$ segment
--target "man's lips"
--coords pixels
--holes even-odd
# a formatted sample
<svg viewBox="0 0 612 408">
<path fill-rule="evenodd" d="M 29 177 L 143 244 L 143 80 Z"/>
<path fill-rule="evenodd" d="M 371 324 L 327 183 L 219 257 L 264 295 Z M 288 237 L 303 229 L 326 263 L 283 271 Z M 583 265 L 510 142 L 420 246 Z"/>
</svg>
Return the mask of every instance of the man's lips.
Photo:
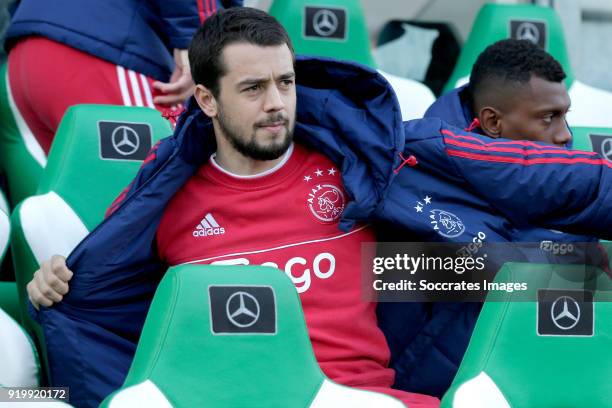
<svg viewBox="0 0 612 408">
<path fill-rule="evenodd" d="M 279 121 L 275 122 L 271 122 L 262 124 L 260 127 L 277 127 L 284 126 L 286 125 L 286 121 Z"/>
<path fill-rule="evenodd" d="M 263 128 L 271 132 L 276 133 L 280 132 L 281 131 L 286 128 L 287 121 L 278 121 L 276 122 L 271 122 L 260 125 L 259 127 Z"/>
</svg>

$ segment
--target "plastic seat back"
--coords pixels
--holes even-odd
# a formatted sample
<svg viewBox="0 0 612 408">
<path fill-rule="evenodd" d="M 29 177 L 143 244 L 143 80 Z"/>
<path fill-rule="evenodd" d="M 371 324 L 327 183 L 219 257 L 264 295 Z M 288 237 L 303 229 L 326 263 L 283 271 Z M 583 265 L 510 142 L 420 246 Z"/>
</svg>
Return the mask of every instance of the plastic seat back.
<svg viewBox="0 0 612 408">
<path fill-rule="evenodd" d="M 315 360 L 297 292 L 290 280 L 283 272 L 273 268 L 257 266 L 221 266 L 183 265 L 170 268 L 159 285 L 149 311 L 132 365 L 122 389 L 108 396 L 101 406 L 116 407 L 128 407 L 137 402 L 143 406 L 184 407 L 200 406 L 205 407 L 336 407 L 341 406 L 364 407 L 400 407 L 404 405 L 390 397 L 340 386 L 326 379 Z"/>
<path fill-rule="evenodd" d="M 42 345 L 42 333 L 39 327 L 28 315 L 26 286 L 41 263 L 55 254 L 67 256 L 81 240 L 103 220 L 105 211 L 122 190 L 129 184 L 156 141 L 172 133 L 170 125 L 157 111 L 147 108 L 100 105 L 77 105 L 68 109 L 61 122 L 49 155 L 48 163 L 42 174 L 37 194 L 28 198 L 18 205 L 11 216 L 12 233 L 11 244 L 23 324 L 30 331 L 34 331 Z"/>
<path fill-rule="evenodd" d="M 562 66 L 567 76 L 565 82 L 572 104 L 571 108 L 567 115 L 567 121 L 570 126 L 605 127 L 612 127 L 612 93 L 586 84 L 575 78 L 571 66 L 567 50 L 563 29 L 559 18 L 554 9 L 532 5 L 522 4 L 486 4 L 480 11 L 474 23 L 469 36 L 462 50 L 456 66 L 445 88 L 448 91 L 469 81 L 469 77 L 472 67 L 478 56 L 487 46 L 499 40 L 510 38 L 529 40 L 537 44 L 553 56 Z"/>
<path fill-rule="evenodd" d="M 573 137 L 572 142 L 572 148 L 579 150 L 592 151 L 597 153 L 607 160 L 612 161 L 612 128 L 594 127 L 571 127 Z"/>
<path fill-rule="evenodd" d="M 509 38 L 530 40 L 548 52 L 561 63 L 567 75 L 566 84 L 569 88 L 574 80 L 567 51 L 565 39 L 559 17 L 553 9 L 539 6 L 524 4 L 485 4 L 478 13 L 468 37 L 462 49 L 456 65 L 445 88 L 448 91 L 468 82 L 472 67 L 478 56 L 486 47 L 500 40 Z"/>
<path fill-rule="evenodd" d="M 612 360 L 606 357 L 612 345 L 612 281 L 603 271 L 582 265 L 553 265 L 508 263 L 497 273 L 496 282 L 526 283 L 532 300 L 527 300 L 524 292 L 518 291 L 505 294 L 505 298 L 486 302 L 479 317 L 468 348 L 452 386 L 443 399 L 442 407 L 464 407 L 478 408 L 491 407 L 534 407 L 549 408 L 567 406 L 611 407 L 609 379 L 612 375 Z"/>
<path fill-rule="evenodd" d="M 2 363 L 0 366 L 0 387 L 36 387 L 40 385 L 40 371 L 38 354 L 34 345 L 29 336 L 16 320 L 0 308 L 0 360 Z"/>
<path fill-rule="evenodd" d="M 0 263 L 2 263 L 8 247 L 10 235 L 10 230 L 9 211 L 6 202 L 3 197 L 0 191 Z"/>
<path fill-rule="evenodd" d="M 0 68 L 0 120 L 2 124 L 0 128 L 0 170 L 6 175 L 11 206 L 13 207 L 24 198 L 35 193 L 43 169 L 47 161 L 46 155 L 17 109 L 11 93 L 8 77 L 7 64 L 3 64 Z"/>
<path fill-rule="evenodd" d="M 277 0 L 272 3 L 269 11 L 287 30 L 291 38 L 296 54 L 320 56 L 348 60 L 375 67 L 374 60 L 371 51 L 365 19 L 362 7 L 358 0 L 316 0 L 310 1 L 297 0 L 293 1 Z"/>
</svg>

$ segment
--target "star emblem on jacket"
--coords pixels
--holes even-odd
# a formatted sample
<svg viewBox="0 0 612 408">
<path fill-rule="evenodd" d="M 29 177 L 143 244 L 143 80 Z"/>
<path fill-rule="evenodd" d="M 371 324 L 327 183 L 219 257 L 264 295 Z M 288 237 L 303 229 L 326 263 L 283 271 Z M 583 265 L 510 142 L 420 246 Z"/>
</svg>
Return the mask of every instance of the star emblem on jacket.
<svg viewBox="0 0 612 408">
<path fill-rule="evenodd" d="M 423 202 L 417 201 L 417 206 L 414 207 L 416 211 L 416 212 L 421 213 L 423 212 L 423 209 L 425 205 L 427 205 L 431 204 L 431 197 L 427 195 L 423 200 Z M 424 201 L 424 205 L 423 203 Z"/>
</svg>

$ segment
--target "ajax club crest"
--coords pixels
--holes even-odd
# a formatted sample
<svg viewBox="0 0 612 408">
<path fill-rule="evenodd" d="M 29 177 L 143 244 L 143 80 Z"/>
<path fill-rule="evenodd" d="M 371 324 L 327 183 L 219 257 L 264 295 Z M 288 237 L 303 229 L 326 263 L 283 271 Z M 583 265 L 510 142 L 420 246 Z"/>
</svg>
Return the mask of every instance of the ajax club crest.
<svg viewBox="0 0 612 408">
<path fill-rule="evenodd" d="M 441 235 L 448 238 L 452 238 L 460 236 L 465 230 L 465 226 L 459 217 L 449 212 L 438 209 L 430 210 L 430 218 L 435 230 Z"/>
<path fill-rule="evenodd" d="M 465 226 L 461 219 L 453 213 L 440 209 L 431 209 L 430 211 L 427 207 L 431 205 L 432 199 L 430 196 L 426 196 L 422 201 L 417 201 L 417 204 L 414 208 L 417 213 L 426 214 L 423 212 L 429 210 L 429 214 L 430 223 L 435 231 L 440 235 L 449 238 L 454 238 L 462 235 L 465 231 Z"/>
<path fill-rule="evenodd" d="M 335 222 L 340 218 L 345 206 L 345 198 L 343 193 L 337 186 L 330 184 L 318 184 L 312 187 L 307 199 L 308 205 L 315 218 L 323 222 Z"/>
</svg>

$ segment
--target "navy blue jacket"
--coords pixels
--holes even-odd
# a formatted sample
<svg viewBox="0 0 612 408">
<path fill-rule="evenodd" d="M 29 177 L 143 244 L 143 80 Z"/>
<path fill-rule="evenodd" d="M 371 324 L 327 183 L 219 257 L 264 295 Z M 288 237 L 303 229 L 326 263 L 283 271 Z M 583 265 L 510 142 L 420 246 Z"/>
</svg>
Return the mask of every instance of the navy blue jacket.
<svg viewBox="0 0 612 408">
<path fill-rule="evenodd" d="M 491 240 L 511 241 L 511 226 L 536 223 L 546 228 L 587 232 L 607 237 L 612 236 L 612 169 L 595 154 L 578 154 L 568 161 L 565 149 L 540 151 L 507 141 L 514 149 L 509 153 L 485 148 L 486 138 L 446 124 L 438 119 L 422 119 L 403 123 L 396 97 L 385 79 L 376 72 L 362 66 L 321 59 L 297 59 L 298 99 L 295 139 L 326 154 L 342 170 L 342 179 L 349 198 L 340 226 L 345 231 L 360 221 L 375 221 L 388 224 L 406 240 L 471 242 L 479 233 Z M 67 259 L 67 265 L 74 273 L 69 292 L 61 303 L 41 310 L 39 316 L 47 343 L 52 384 L 71 387 L 71 402 L 79 406 L 93 406 L 122 383 L 129 368 L 149 305 L 157 285 L 166 268 L 157 257 L 154 244 L 156 231 L 166 203 L 215 150 L 211 123 L 193 102 L 180 118 L 174 135 L 162 141 L 153 153 L 153 157 L 138 173 L 124 200 L 114 206 L 112 214 L 79 244 Z M 401 303 L 400 307 L 381 311 L 381 327 L 386 332 L 394 357 L 412 355 L 394 362 L 414 363 L 398 371 L 398 384 L 403 384 L 402 376 L 428 369 L 427 376 L 436 376 L 436 369 L 447 370 L 446 365 L 421 367 L 418 357 L 429 350 L 424 334 L 430 327 L 431 304 Z M 427 195 L 432 198 L 431 206 L 451 212 L 462 220 L 465 228 L 460 234 L 432 226 L 428 212 L 415 212 L 415 203 Z M 403 162 L 400 154 L 405 157 L 413 155 L 418 162 L 394 172 Z M 545 164 L 526 166 L 526 162 L 535 158 L 549 158 Z M 539 206 L 529 205 L 532 199 L 538 199 Z"/>
<path fill-rule="evenodd" d="M 116 64 L 133 70 L 162 81 L 168 80 L 174 67 L 172 48 L 187 49 L 193 35 L 203 20 L 216 10 L 225 6 L 242 5 L 242 0 L 93 0 L 22 0 L 13 17 L 12 22 L 6 34 L 6 50 L 20 38 L 28 36 L 42 36 L 67 45 Z"/>
<path fill-rule="evenodd" d="M 546 242 L 581 243 L 596 241 L 592 235 L 578 235 L 530 225 L 537 222 L 534 218 L 530 223 L 527 217 L 520 219 L 522 211 L 528 216 L 528 211 L 539 206 L 541 211 L 562 211 L 548 206 L 552 201 L 565 199 L 573 184 L 578 182 L 578 177 L 554 179 L 548 171 L 552 165 L 525 166 L 530 157 L 538 158 L 545 155 L 520 155 L 508 154 L 504 156 L 522 158 L 516 163 L 488 162 L 482 153 L 495 151 L 493 140 L 485 136 L 479 138 L 476 151 L 459 147 L 464 141 L 474 145 L 475 140 L 452 137 L 445 140 L 454 144 L 445 148 L 457 151 L 453 154 L 465 153 L 464 164 L 479 164 L 460 170 L 462 176 L 477 184 L 476 193 L 491 192 L 486 205 L 491 205 L 493 211 L 489 215 L 494 219 L 483 222 L 503 227 L 491 236 L 487 231 L 487 242 L 517 242 L 540 243 Z M 414 304 L 410 306 L 415 309 L 412 315 L 419 316 L 413 324 L 420 325 L 421 329 L 417 331 L 398 324 L 409 306 L 395 303 L 381 304 L 379 306 L 379 323 L 383 328 L 391 345 L 392 355 L 391 365 L 397 372 L 396 387 L 438 396 L 442 396 L 452 381 L 467 347 L 481 307 L 480 303 L 452 303 Z M 425 113 L 425 118 L 438 118 L 461 129 L 467 129 L 474 119 L 468 85 L 464 85 L 438 98 Z M 551 254 L 540 250 L 534 244 L 525 257 L 524 261 L 548 263 L 556 261 Z M 515 205 L 514 210 L 509 207 L 499 210 L 512 212 L 520 218 L 510 221 L 500 217 L 493 208 L 498 206 L 502 198 L 511 199 L 505 205 Z M 534 146 L 542 149 L 543 145 L 527 142 L 505 142 L 500 139 L 507 148 L 527 151 Z M 596 247 L 586 246 L 592 254 L 593 262 L 601 262 L 601 254 Z M 444 170 L 441 165 L 437 168 L 455 175 L 455 169 L 451 167 Z M 477 202 L 470 199 L 470 208 L 475 211 Z M 488 173 L 494 169 L 503 173 L 495 175 Z M 457 200 L 466 195 L 464 191 L 457 196 Z M 568 218 L 565 230 L 572 224 Z M 579 230 L 595 234 L 595 230 Z M 535 195 L 530 195 L 532 190 L 539 190 Z M 453 184 L 452 177 L 448 177 L 448 182 Z M 468 157 L 479 158 L 471 161 Z M 578 158 L 584 154 L 575 154 Z M 462 182 L 461 188 L 467 188 Z M 579 255 L 576 259 L 585 259 Z"/>
</svg>

